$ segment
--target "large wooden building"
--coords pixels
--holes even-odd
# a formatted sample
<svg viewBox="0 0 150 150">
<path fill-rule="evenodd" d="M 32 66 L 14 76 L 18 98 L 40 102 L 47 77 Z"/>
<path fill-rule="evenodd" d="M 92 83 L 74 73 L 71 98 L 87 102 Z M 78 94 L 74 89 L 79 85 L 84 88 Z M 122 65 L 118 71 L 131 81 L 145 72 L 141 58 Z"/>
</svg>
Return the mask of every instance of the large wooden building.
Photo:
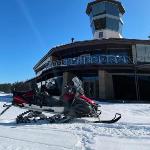
<svg viewBox="0 0 150 150">
<path fill-rule="evenodd" d="M 52 78 L 56 78 L 59 79 L 59 88 L 63 89 L 64 84 L 72 78 L 72 77 L 77 76 L 83 81 L 83 85 L 86 95 L 92 98 L 98 99 L 121 100 L 149 101 L 150 101 L 150 94 L 149 90 L 150 84 L 150 41 L 148 40 L 128 39 L 122 38 L 122 30 L 123 22 L 121 18 L 125 11 L 121 3 L 115 0 L 97 0 L 88 4 L 86 12 L 90 17 L 90 22 L 93 33 L 94 39 L 92 40 L 80 41 L 52 48 L 34 67 L 34 70 L 37 76 L 37 82 L 48 80 Z"/>
</svg>

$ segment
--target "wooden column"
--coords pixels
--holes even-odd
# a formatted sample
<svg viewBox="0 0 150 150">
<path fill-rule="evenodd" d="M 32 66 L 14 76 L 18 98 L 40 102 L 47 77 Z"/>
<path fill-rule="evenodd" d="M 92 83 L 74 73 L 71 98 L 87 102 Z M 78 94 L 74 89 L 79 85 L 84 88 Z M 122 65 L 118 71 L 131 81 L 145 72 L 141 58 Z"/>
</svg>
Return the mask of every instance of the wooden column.
<svg viewBox="0 0 150 150">
<path fill-rule="evenodd" d="M 102 99 L 113 99 L 114 97 L 114 93 L 113 84 L 112 75 L 105 71 L 101 70 L 98 71 L 99 81 L 99 97 Z"/>
</svg>

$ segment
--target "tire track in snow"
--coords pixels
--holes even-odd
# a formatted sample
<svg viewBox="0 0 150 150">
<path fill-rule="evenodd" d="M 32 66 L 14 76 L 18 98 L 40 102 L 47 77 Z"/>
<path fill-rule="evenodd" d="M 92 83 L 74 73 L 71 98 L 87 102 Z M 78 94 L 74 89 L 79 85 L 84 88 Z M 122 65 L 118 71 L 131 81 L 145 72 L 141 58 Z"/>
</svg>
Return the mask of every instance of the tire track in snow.
<svg viewBox="0 0 150 150">
<path fill-rule="evenodd" d="M 58 145 L 54 145 L 45 143 L 32 141 L 24 139 L 19 139 L 11 137 L 3 136 L 0 135 L 0 138 L 8 139 L 18 141 L 30 143 L 35 144 L 45 145 L 51 147 L 57 147 L 57 148 L 61 146 Z M 70 148 L 63 146 L 60 147 L 62 148 L 62 147 L 66 149 L 70 149 Z"/>
<path fill-rule="evenodd" d="M 79 149 L 80 145 L 76 145 L 78 144 L 78 141 L 77 136 L 76 136 L 68 131 L 69 132 L 57 130 L 51 130 L 50 128 L 46 130 L 40 130 L 40 126 L 34 130 L 29 128 L 28 129 L 12 128 L 7 126 L 5 127 L 0 126 L 0 137 L 2 140 L 0 140 L 1 141 L 3 141 L 3 139 L 5 139 L 17 141 L 33 144 L 37 145 L 44 145 L 52 148 L 52 147 L 56 149 L 62 149 L 66 150 L 71 149 Z M 7 144 L 5 143 L 4 141 L 5 144 L 6 146 Z M 70 142 L 67 142 L 68 141 Z"/>
</svg>

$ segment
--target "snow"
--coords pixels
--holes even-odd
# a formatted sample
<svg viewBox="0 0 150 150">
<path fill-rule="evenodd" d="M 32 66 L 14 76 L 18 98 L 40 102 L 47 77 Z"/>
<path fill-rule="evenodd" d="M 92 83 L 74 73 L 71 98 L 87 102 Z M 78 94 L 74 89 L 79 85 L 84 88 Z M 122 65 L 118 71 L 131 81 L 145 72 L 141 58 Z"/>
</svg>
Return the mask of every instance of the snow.
<svg viewBox="0 0 150 150">
<path fill-rule="evenodd" d="M 7 93 L 0 91 L 0 96 L 6 97 L 7 96 L 12 96 L 12 94 L 11 93 Z"/>
<path fill-rule="evenodd" d="M 4 115 L 0 117 L 0 150 L 57 150 L 93 150 L 98 150 L 102 149 L 111 150 L 149 150 L 150 144 L 150 104 L 115 104 L 101 103 L 102 115 L 101 119 L 109 119 L 113 118 L 114 114 L 117 112 L 122 114 L 122 118 L 118 122 L 114 124 L 94 124 L 90 122 L 86 119 L 77 119 L 71 123 L 65 124 L 49 124 L 42 122 L 35 124 L 25 124 L 15 125 L 15 117 L 19 114 L 25 111 L 25 110 L 15 107 L 11 107 Z M 5 108 L 2 107 L 5 102 L 0 100 L 0 112 Z"/>
</svg>

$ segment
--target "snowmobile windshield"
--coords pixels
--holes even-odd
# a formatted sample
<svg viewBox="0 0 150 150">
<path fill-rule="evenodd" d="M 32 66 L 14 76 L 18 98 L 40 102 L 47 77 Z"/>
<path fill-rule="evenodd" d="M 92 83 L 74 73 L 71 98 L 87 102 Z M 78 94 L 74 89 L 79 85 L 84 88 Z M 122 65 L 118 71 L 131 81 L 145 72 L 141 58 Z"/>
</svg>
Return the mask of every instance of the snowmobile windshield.
<svg viewBox="0 0 150 150">
<path fill-rule="evenodd" d="M 74 84 L 74 87 L 77 89 L 75 90 L 81 93 L 83 93 L 84 92 L 82 86 L 82 82 L 78 77 L 74 77 L 72 80 Z"/>
<path fill-rule="evenodd" d="M 54 79 L 52 79 L 47 83 L 46 87 L 49 89 L 54 88 L 56 85 L 56 83 Z"/>
</svg>

